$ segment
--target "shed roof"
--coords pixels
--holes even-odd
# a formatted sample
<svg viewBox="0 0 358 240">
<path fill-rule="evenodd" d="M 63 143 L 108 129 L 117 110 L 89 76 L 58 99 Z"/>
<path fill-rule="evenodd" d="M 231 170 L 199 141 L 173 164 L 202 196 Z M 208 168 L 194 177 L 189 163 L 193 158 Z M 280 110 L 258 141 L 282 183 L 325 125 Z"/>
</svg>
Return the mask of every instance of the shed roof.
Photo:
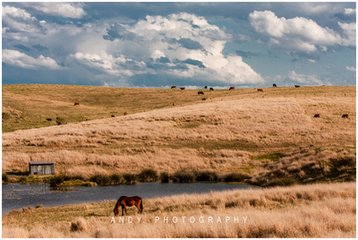
<svg viewBox="0 0 358 240">
<path fill-rule="evenodd" d="M 32 165 L 54 165 L 54 162 L 38 162 L 30 161 L 29 164 Z"/>
</svg>

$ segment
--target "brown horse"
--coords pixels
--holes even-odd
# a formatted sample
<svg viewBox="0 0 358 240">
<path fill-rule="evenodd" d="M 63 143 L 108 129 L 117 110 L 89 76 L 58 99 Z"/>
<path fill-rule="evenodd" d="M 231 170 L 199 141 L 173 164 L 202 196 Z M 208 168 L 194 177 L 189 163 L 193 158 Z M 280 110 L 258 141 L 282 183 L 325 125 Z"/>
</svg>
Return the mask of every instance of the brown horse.
<svg viewBox="0 0 358 240">
<path fill-rule="evenodd" d="M 121 205 L 122 209 L 122 216 L 124 215 L 124 211 L 127 215 L 127 213 L 126 207 L 136 206 L 140 214 L 141 213 L 143 212 L 142 198 L 138 196 L 129 197 L 125 196 L 121 196 L 118 200 L 114 208 L 114 215 L 117 216 L 118 216 L 119 212 L 119 208 Z"/>
</svg>

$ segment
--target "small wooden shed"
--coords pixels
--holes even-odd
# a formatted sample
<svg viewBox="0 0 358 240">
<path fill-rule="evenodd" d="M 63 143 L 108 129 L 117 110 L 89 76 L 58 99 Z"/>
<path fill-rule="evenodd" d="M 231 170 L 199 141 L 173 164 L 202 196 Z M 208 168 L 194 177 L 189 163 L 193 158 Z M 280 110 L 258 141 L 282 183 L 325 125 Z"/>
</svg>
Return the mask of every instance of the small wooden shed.
<svg viewBox="0 0 358 240">
<path fill-rule="evenodd" d="M 39 175 L 50 175 L 55 173 L 55 166 L 54 162 L 38 162 L 30 161 L 29 164 L 29 172 L 30 174 Z"/>
</svg>

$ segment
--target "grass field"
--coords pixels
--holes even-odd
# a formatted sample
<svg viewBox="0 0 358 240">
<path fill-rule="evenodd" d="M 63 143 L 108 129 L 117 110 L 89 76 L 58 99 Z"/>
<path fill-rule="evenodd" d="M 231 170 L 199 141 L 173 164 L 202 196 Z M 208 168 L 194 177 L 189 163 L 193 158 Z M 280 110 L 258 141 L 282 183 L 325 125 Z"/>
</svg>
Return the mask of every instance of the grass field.
<svg viewBox="0 0 358 240">
<path fill-rule="evenodd" d="M 356 186 L 355 182 L 321 184 L 246 190 L 239 190 L 196 195 L 183 195 L 152 199 L 144 199 L 144 213 L 139 216 L 134 208 L 128 210 L 128 214 L 134 218 L 134 223 L 128 223 L 128 217 L 124 223 L 119 223 L 119 219 L 115 218 L 115 223 L 111 223 L 115 201 L 111 201 L 54 207 L 25 208 L 21 210 L 9 212 L 3 219 L 3 237 L 103 237 L 117 238 L 126 237 L 227 237 L 235 238 L 240 237 L 256 238 L 277 237 L 293 238 L 302 237 L 345 237 L 354 238 L 356 234 Z M 182 219 L 183 215 L 186 220 L 173 223 L 174 216 Z M 208 216 L 214 217 L 215 223 L 208 223 Z M 197 222 L 191 223 L 190 217 L 194 217 Z M 220 224 L 216 221 L 219 217 L 223 220 Z M 201 216 L 205 223 L 199 223 Z M 234 216 L 238 218 L 238 222 L 233 221 Z M 169 224 L 163 220 L 167 216 Z M 139 223 L 136 217 L 142 218 Z M 232 219 L 227 222 L 226 217 Z"/>
<path fill-rule="evenodd" d="M 26 171 L 29 161 L 55 161 L 57 174 L 90 176 L 96 174 L 131 173 L 135 174 L 146 168 L 171 174 L 181 169 L 198 170 L 209 170 L 222 173 L 236 172 L 250 175 L 261 185 L 271 185 L 262 179 L 270 179 L 274 182 L 290 183 L 292 174 L 295 181 L 302 182 L 342 180 L 351 180 L 355 178 L 355 123 L 356 119 L 355 106 L 355 87 L 330 87 L 270 88 L 258 93 L 256 89 L 218 90 L 205 92 L 206 101 L 202 101 L 193 90 L 145 89 L 119 89 L 113 88 L 40 85 L 16 85 L 4 86 L 3 107 L 6 111 L 10 108 L 32 116 L 27 123 L 20 115 L 19 125 L 23 124 L 32 129 L 3 133 L 3 172 Z M 91 118 L 106 118 L 41 128 L 33 128 L 47 123 L 45 118 L 59 115 L 67 119 L 79 114 Z M 8 129 L 18 127 L 5 119 L 4 125 L 8 124 Z M 31 124 L 37 117 L 42 124 Z M 341 118 L 341 114 L 349 114 L 349 119 Z M 312 118 L 315 113 L 320 113 L 320 118 Z M 80 106 L 72 106 L 75 101 L 80 102 Z M 118 114 L 127 111 L 129 115 Z M 111 118 L 112 112 L 116 117 Z M 333 171 L 338 168 L 338 173 Z"/>
<path fill-rule="evenodd" d="M 3 85 L 3 132 L 9 132 L 21 129 L 29 129 L 57 125 L 56 118 L 60 118 L 60 123 L 73 123 L 96 119 L 107 118 L 113 116 L 123 116 L 125 113 L 130 114 L 168 107 L 186 105 L 201 102 L 203 97 L 197 95 L 197 90 L 188 90 L 182 91 L 178 89 L 158 89 L 99 87 L 60 85 L 38 85 L 31 84 L 27 85 Z M 238 91 L 206 91 L 205 97 L 208 99 L 238 94 Z M 53 121 L 46 121 L 49 117 Z M 74 106 L 74 103 L 79 103 L 79 105 Z"/>
<path fill-rule="evenodd" d="M 179 172 L 188 172 L 210 171 L 218 175 L 235 173 L 247 176 L 246 182 L 262 186 L 294 185 L 294 186 L 221 192 L 198 195 L 186 195 L 144 200 L 144 212 L 139 223 L 111 224 L 115 195 L 113 201 L 44 208 L 40 206 L 13 211 L 3 217 L 3 237 L 219 237 L 354 237 L 356 233 L 356 184 L 352 181 L 356 180 L 356 100 L 355 87 L 330 87 L 272 88 L 259 92 L 255 89 L 205 91 L 205 101 L 193 90 L 147 89 L 130 89 L 49 85 L 14 85 L 4 86 L 3 101 L 3 175 L 27 172 L 29 161 L 54 161 L 57 175 L 90 178 L 95 175 L 106 176 L 113 174 L 138 174 L 146 168 L 174 176 Z M 211 224 L 171 223 L 155 222 L 155 217 L 171 219 L 176 216 L 199 217 L 240 217 L 239 223 L 231 222 Z M 36 181 L 38 177 L 29 177 L 26 181 Z M 130 209 L 131 216 L 136 217 L 134 209 Z M 341 118 L 342 114 L 348 114 L 349 118 Z M 73 106 L 74 102 L 80 102 L 79 106 Z M 320 114 L 320 118 L 314 118 L 314 114 Z M 245 224 L 242 217 L 247 217 Z"/>
</svg>

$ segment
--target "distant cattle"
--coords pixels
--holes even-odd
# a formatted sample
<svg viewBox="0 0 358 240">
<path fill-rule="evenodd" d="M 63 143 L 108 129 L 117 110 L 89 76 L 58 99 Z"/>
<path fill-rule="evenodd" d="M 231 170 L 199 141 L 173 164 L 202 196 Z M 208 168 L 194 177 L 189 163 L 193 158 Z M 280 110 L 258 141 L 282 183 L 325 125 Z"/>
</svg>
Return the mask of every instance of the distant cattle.
<svg viewBox="0 0 358 240">
<path fill-rule="evenodd" d="M 204 85 L 204 89 L 207 89 L 209 87 L 205 86 Z"/>
<path fill-rule="evenodd" d="M 278 86 L 275 84 L 273 84 L 273 87 L 276 88 Z"/>
<path fill-rule="evenodd" d="M 214 91 L 215 90 L 211 87 L 210 86 L 210 91 Z"/>
<path fill-rule="evenodd" d="M 263 89 L 260 88 L 256 90 L 259 92 L 263 92 Z"/>
<path fill-rule="evenodd" d="M 185 87 L 181 87 L 180 90 L 185 90 Z"/>
<path fill-rule="evenodd" d="M 198 91 L 198 93 L 196 94 L 200 95 L 204 95 L 204 92 L 202 91 Z"/>
<path fill-rule="evenodd" d="M 299 88 L 301 86 L 299 85 L 294 85 L 295 88 Z"/>
<path fill-rule="evenodd" d="M 77 102 L 75 102 L 74 105 L 75 106 L 79 105 L 79 103 Z"/>
<path fill-rule="evenodd" d="M 52 121 L 52 118 L 48 118 L 45 120 L 49 121 Z"/>
<path fill-rule="evenodd" d="M 229 87 L 229 90 L 235 90 L 235 88 L 236 87 L 233 86 Z"/>
<path fill-rule="evenodd" d="M 115 115 L 111 115 L 112 118 L 116 116 Z"/>
<path fill-rule="evenodd" d="M 316 118 L 320 118 L 320 114 L 316 113 L 316 115 L 315 113 L 313 117 Z"/>
<path fill-rule="evenodd" d="M 170 87 L 172 88 L 170 89 L 176 89 L 176 86 L 174 85 Z"/>
<path fill-rule="evenodd" d="M 340 117 L 344 118 L 348 118 L 348 114 L 344 114 Z"/>
</svg>

